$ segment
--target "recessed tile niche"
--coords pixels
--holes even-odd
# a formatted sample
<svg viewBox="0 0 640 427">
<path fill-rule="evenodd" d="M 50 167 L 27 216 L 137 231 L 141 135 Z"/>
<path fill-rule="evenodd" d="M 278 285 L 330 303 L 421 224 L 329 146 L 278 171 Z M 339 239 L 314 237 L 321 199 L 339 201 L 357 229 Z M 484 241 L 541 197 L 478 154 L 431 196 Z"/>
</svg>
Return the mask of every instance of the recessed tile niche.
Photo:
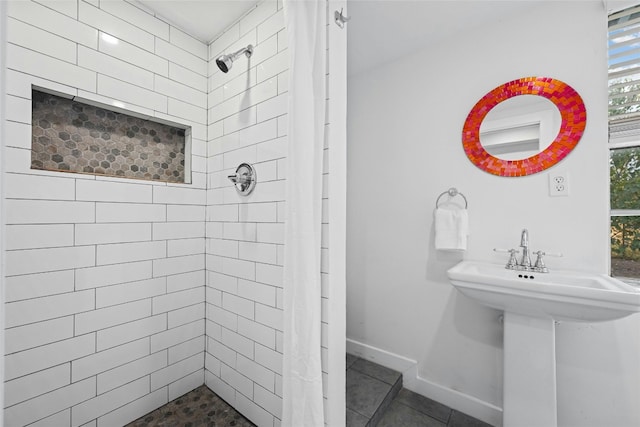
<svg viewBox="0 0 640 427">
<path fill-rule="evenodd" d="M 177 183 L 185 183 L 185 129 L 151 121 L 39 91 L 32 90 L 32 141 L 31 168 L 35 169 L 100 175 Z"/>
</svg>

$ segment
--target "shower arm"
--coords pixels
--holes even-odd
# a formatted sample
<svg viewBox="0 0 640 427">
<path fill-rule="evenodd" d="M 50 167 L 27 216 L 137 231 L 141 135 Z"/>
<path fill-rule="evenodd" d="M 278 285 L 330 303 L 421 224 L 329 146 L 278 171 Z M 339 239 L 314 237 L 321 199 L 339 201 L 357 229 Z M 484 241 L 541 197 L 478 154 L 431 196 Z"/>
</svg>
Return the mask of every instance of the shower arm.
<svg viewBox="0 0 640 427">
<path fill-rule="evenodd" d="M 247 57 L 248 58 L 250 58 L 253 52 L 253 47 L 254 46 L 250 45 L 246 47 L 244 47 L 233 53 L 229 55 L 234 60 L 242 54 L 244 53 Z"/>
</svg>

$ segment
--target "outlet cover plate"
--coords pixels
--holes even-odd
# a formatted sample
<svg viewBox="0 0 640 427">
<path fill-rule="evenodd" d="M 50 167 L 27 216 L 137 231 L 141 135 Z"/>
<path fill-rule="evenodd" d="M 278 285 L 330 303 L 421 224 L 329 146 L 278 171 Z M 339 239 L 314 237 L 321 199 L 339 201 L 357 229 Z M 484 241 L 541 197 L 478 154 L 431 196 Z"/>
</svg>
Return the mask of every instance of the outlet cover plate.
<svg viewBox="0 0 640 427">
<path fill-rule="evenodd" d="M 569 196 L 569 180 L 567 172 L 553 172 L 549 174 L 549 196 L 554 197 L 565 197 Z"/>
</svg>

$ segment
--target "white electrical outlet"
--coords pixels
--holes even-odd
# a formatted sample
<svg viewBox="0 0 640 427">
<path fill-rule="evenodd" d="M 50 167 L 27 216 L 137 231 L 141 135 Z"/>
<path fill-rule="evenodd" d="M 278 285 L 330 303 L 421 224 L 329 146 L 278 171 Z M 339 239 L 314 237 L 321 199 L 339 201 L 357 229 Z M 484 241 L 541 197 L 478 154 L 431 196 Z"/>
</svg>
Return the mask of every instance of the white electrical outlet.
<svg viewBox="0 0 640 427">
<path fill-rule="evenodd" d="M 549 174 L 549 195 L 553 197 L 562 196 L 569 196 L 569 187 L 568 172 L 556 172 Z"/>
</svg>

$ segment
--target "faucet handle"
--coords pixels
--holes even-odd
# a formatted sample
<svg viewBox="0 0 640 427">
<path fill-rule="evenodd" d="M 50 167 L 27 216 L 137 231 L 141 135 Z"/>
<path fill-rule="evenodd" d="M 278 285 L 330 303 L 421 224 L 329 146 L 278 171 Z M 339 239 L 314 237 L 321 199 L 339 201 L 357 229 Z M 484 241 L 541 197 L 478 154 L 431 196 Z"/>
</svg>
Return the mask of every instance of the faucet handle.
<svg viewBox="0 0 640 427">
<path fill-rule="evenodd" d="M 535 254 L 539 256 L 546 256 L 559 257 L 563 257 L 563 254 L 561 253 L 546 252 L 544 251 L 538 250 L 540 251 L 532 252 Z"/>
<path fill-rule="evenodd" d="M 561 253 L 544 252 L 543 252 L 543 255 L 555 257 L 563 257 L 563 254 Z"/>
<path fill-rule="evenodd" d="M 510 253 L 514 252 L 515 253 L 519 253 L 519 251 L 515 249 L 514 249 L 495 248 L 493 250 L 494 252 L 505 253 Z"/>
<path fill-rule="evenodd" d="M 493 251 L 496 252 L 510 253 L 510 256 L 505 268 L 510 269 L 514 269 L 517 265 L 517 261 L 516 256 L 519 252 L 518 250 L 514 249 L 510 249 L 494 248 Z"/>
<path fill-rule="evenodd" d="M 533 253 L 537 255 L 537 258 L 534 265 L 535 269 L 542 272 L 548 272 L 548 269 L 545 264 L 543 258 L 545 255 L 557 257 L 563 257 L 562 253 L 550 253 L 539 250 Z"/>
</svg>

